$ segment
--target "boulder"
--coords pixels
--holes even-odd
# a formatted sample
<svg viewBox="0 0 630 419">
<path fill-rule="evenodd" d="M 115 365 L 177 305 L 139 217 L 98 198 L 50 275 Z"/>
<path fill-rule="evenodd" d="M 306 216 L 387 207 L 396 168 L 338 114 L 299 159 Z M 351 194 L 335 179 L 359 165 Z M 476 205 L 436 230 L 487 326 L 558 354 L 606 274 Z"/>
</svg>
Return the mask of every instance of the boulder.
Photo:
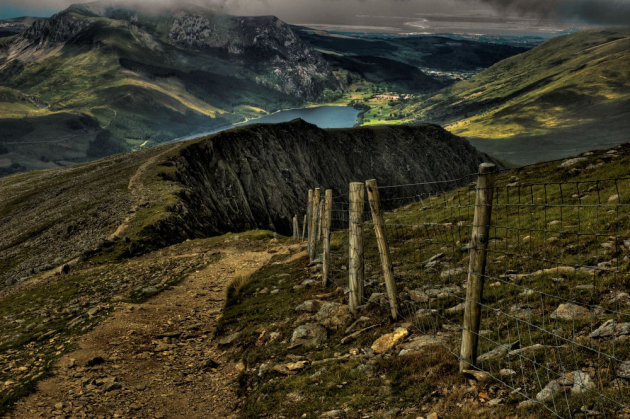
<svg viewBox="0 0 630 419">
<path fill-rule="evenodd" d="M 504 357 L 513 349 L 518 347 L 519 341 L 515 343 L 511 343 L 505 344 L 500 345 L 489 351 L 479 356 L 477 359 L 478 362 L 484 362 Z"/>
<path fill-rule="evenodd" d="M 154 286 L 149 286 L 141 289 L 141 292 L 143 296 L 148 297 L 158 294 L 159 292 L 158 288 Z"/>
<path fill-rule="evenodd" d="M 444 311 L 449 314 L 463 313 L 465 310 L 465 303 L 463 302 L 455 306 L 449 308 Z"/>
<path fill-rule="evenodd" d="M 408 342 L 404 343 L 401 347 L 401 351 L 399 352 L 399 356 L 412 353 L 419 351 L 424 348 L 430 346 L 443 343 L 444 339 L 440 336 L 428 335 L 424 335 L 415 338 Z"/>
<path fill-rule="evenodd" d="M 584 320 L 590 318 L 591 314 L 589 310 L 584 307 L 571 303 L 562 303 L 558 307 L 550 316 L 551 319 L 556 320 L 570 321 L 575 320 Z"/>
<path fill-rule="evenodd" d="M 429 301 L 429 297 L 423 290 L 419 289 L 414 289 L 416 290 L 409 290 L 408 293 L 411 300 L 418 303 L 428 303 Z"/>
<path fill-rule="evenodd" d="M 583 157 L 577 157 L 579 158 L 574 158 L 563 161 L 558 167 L 561 168 L 568 168 L 588 160 L 587 158 Z"/>
<path fill-rule="evenodd" d="M 321 306 L 321 302 L 317 300 L 306 300 L 295 308 L 295 311 L 300 312 L 304 312 L 313 313 L 317 312 L 320 308 Z"/>
<path fill-rule="evenodd" d="M 593 390 L 597 387 L 588 374 L 580 371 L 575 371 L 572 373 L 573 377 L 573 386 L 571 390 L 571 394 L 581 394 L 588 391 Z"/>
<path fill-rule="evenodd" d="M 620 364 L 618 369 L 617 372 L 618 377 L 624 378 L 625 379 L 630 380 L 630 361 L 625 361 Z"/>
<path fill-rule="evenodd" d="M 324 327 L 331 329 L 337 329 L 344 328 L 349 324 L 352 319 L 352 315 L 349 306 L 335 302 L 327 302 L 322 305 L 315 317 Z"/>
<path fill-rule="evenodd" d="M 386 334 L 380 337 L 372 344 L 371 348 L 376 354 L 388 352 L 392 348 L 409 334 L 408 330 L 405 328 L 397 328 L 394 332 Z"/>
<path fill-rule="evenodd" d="M 556 380 L 551 380 L 536 396 L 536 400 L 542 403 L 551 401 L 560 393 L 562 389 L 560 385 Z"/>
<path fill-rule="evenodd" d="M 387 299 L 387 297 L 385 293 L 372 293 L 369 298 L 368 301 L 368 306 L 385 306 L 388 304 Z"/>
<path fill-rule="evenodd" d="M 327 337 L 326 329 L 318 324 L 310 323 L 308 324 L 300 325 L 293 331 L 291 339 L 291 346 L 294 347 L 298 346 L 313 347 L 317 347 L 326 341 Z"/>
<path fill-rule="evenodd" d="M 595 338 L 601 338 L 625 335 L 630 335 L 630 322 L 622 323 L 616 322 L 612 319 L 609 319 L 598 328 L 590 334 L 590 337 Z"/>
</svg>

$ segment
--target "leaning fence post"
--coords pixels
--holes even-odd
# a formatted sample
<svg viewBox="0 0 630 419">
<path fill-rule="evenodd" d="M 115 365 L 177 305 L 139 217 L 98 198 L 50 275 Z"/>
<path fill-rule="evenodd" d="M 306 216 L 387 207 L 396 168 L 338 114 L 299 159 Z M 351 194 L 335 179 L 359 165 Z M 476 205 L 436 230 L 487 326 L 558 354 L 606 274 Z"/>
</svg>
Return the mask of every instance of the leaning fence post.
<svg viewBox="0 0 630 419">
<path fill-rule="evenodd" d="M 332 219 L 331 217 L 332 211 L 332 189 L 325 190 L 324 212 L 323 225 L 323 269 L 322 267 L 323 284 L 324 288 L 328 285 L 329 281 L 330 253 L 330 239 Z"/>
<path fill-rule="evenodd" d="M 491 218 L 494 181 L 495 165 L 491 163 L 482 163 L 479 168 L 479 173 L 476 190 L 476 198 L 470 250 L 466 297 L 462 333 L 462 339 L 460 357 L 460 372 L 475 365 L 476 360 L 481 314 L 481 304 L 483 292 L 487 248 Z"/>
<path fill-rule="evenodd" d="M 293 218 L 293 234 L 292 238 L 297 240 L 298 238 L 299 240 L 299 230 L 298 217 L 296 214 Z"/>
<path fill-rule="evenodd" d="M 363 183 L 357 182 L 350 183 L 349 202 L 349 286 L 350 291 L 349 304 L 351 312 L 355 313 L 363 298 L 364 267 L 363 240 L 363 221 L 364 199 L 364 187 Z"/>
<path fill-rule="evenodd" d="M 308 217 L 306 213 L 304 216 L 304 217 L 302 229 L 302 234 L 301 238 L 303 242 L 305 239 L 305 235 L 307 227 L 307 221 Z"/>
<path fill-rule="evenodd" d="M 312 209 L 309 226 L 309 245 L 310 243 L 309 252 L 309 256 L 311 263 L 315 258 L 316 254 L 317 240 L 317 222 L 321 192 L 321 188 L 316 188 L 314 191 L 312 203 Z"/>
<path fill-rule="evenodd" d="M 312 231 L 311 222 L 313 210 L 313 198 L 314 192 L 311 188 L 308 191 L 308 198 L 306 219 L 305 226 L 308 225 L 307 230 L 307 249 L 310 258 L 311 252 L 311 239 Z"/>
<path fill-rule="evenodd" d="M 387 291 L 391 310 L 392 318 L 396 321 L 398 314 L 397 291 L 393 273 L 393 269 L 388 241 L 386 236 L 384 219 L 381 207 L 379 192 L 376 179 L 366 180 L 366 186 L 374 227 L 376 237 Z"/>
</svg>

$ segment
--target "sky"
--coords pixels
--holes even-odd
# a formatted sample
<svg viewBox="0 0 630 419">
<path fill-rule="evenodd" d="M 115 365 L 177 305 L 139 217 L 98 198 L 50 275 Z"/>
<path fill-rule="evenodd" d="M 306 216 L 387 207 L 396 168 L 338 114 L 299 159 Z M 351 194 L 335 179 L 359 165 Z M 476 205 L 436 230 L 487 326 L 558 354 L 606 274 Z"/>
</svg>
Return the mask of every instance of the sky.
<svg viewBox="0 0 630 419">
<path fill-rule="evenodd" d="M 526 24 L 543 28 L 576 25 L 630 25 L 630 0 L 188 0 L 186 1 L 206 5 L 234 15 L 250 15 L 273 14 L 288 22 L 299 24 L 360 26 L 406 28 L 411 31 L 415 29 L 420 32 L 424 30 L 434 31 L 435 22 L 448 18 L 452 21 L 466 21 L 465 26 L 476 20 L 483 21 L 482 27 L 488 22 L 494 22 L 499 26 Z M 0 17 L 10 17 L 23 15 L 46 16 L 63 9 L 72 3 L 87 2 L 84 0 L 0 0 Z M 181 4 L 182 0 L 124 0 L 142 4 L 149 9 Z M 423 18 L 427 20 L 428 25 L 422 25 Z"/>
</svg>

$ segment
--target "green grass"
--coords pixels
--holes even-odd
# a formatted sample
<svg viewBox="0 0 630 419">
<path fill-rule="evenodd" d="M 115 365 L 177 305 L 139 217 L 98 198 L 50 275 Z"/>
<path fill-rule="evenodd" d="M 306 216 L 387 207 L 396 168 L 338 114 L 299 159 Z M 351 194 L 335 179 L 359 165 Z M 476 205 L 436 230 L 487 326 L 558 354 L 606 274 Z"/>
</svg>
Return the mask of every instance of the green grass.
<svg viewBox="0 0 630 419">
<path fill-rule="evenodd" d="M 616 103 L 620 111 L 630 97 L 627 81 L 630 76 L 628 71 L 630 56 L 627 52 L 630 40 L 627 30 L 591 30 L 554 38 L 527 52 L 504 60 L 468 80 L 457 83 L 410 107 L 420 120 L 433 120 L 452 123 L 447 127 L 456 134 L 468 137 L 502 139 L 524 134 L 535 136 L 550 133 L 557 129 L 577 126 L 609 116 L 607 105 Z"/>
<path fill-rule="evenodd" d="M 347 230 L 334 233 L 332 239 L 332 288 L 296 289 L 292 288 L 309 277 L 306 259 L 283 265 L 273 265 L 251 276 L 229 300 L 219 333 L 226 335 L 239 330 L 234 359 L 243 359 L 248 370 L 241 378 L 245 417 L 273 415 L 316 417 L 327 410 L 344 409 L 352 416 L 379 415 L 393 408 L 401 409 L 399 415 L 413 417 L 433 411 L 444 417 L 498 417 L 517 414 L 523 417 L 545 417 L 551 413 L 540 406 L 524 408 L 517 407 L 525 398 L 511 387 L 533 399 L 548 381 L 575 370 L 586 371 L 597 384 L 596 390 L 581 395 L 560 395 L 546 405 L 562 416 L 575 415 L 582 407 L 608 415 L 618 414 L 619 404 L 630 402 L 630 395 L 613 384 L 618 361 L 630 358 L 630 349 L 621 341 L 589 339 L 588 335 L 611 317 L 620 322 L 630 319 L 629 307 L 610 303 L 610 298 L 630 288 L 628 250 L 617 245 L 611 249 L 600 246 L 611 241 L 610 236 L 630 238 L 630 214 L 625 206 L 630 202 L 630 180 L 611 181 L 606 179 L 629 176 L 630 147 L 622 147 L 616 157 L 601 151 L 570 168 L 559 168 L 559 162 L 530 166 L 499 176 L 493 214 L 493 226 L 525 227 L 520 231 L 491 228 L 487 273 L 482 314 L 479 355 L 499 345 L 519 341 L 523 347 L 539 344 L 549 345 L 544 351 L 486 361 L 480 366 L 498 378 L 500 369 L 513 368 L 518 375 L 504 379 L 511 388 L 490 383 L 470 389 L 458 372 L 458 360 L 449 352 L 458 353 L 462 312 L 449 314 L 445 310 L 462 302 L 466 275 L 441 276 L 444 269 L 469 266 L 466 245 L 470 238 L 475 191 L 472 185 L 415 202 L 386 214 L 386 222 L 398 288 L 403 304 L 404 321 L 412 321 L 412 335 L 446 333 L 446 347 L 433 347 L 413 356 L 376 358 L 352 358 L 311 366 L 287 377 L 269 369 L 259 374 L 262 363 L 281 364 L 299 355 L 313 362 L 369 347 L 376 338 L 397 326 L 388 317 L 388 307 L 371 307 L 360 312 L 378 326 L 349 344 L 341 345 L 342 332 L 329 331 L 328 343 L 319 349 L 287 348 L 293 327 L 310 319 L 295 320 L 294 308 L 305 300 L 347 285 Z M 374 292 L 384 292 L 374 234 L 368 222 L 365 229 L 366 298 Z M 613 260 L 614 271 L 543 274 L 517 277 L 508 275 L 529 273 L 559 265 L 591 266 Z M 550 314 L 566 299 L 592 309 L 593 317 L 572 321 L 552 320 Z M 461 290 L 433 300 L 428 304 L 410 303 L 408 291 L 458 285 Z M 497 407 L 487 407 L 479 401 L 481 392 L 503 400 Z M 422 321 L 412 317 L 418 308 L 432 308 L 439 312 Z M 436 268 L 424 268 L 420 263 L 439 253 L 445 254 Z M 518 304 L 531 312 L 519 321 L 512 308 Z M 582 188 L 579 201 L 572 195 L 577 181 Z M 266 343 L 264 337 L 273 332 L 280 333 L 276 340 Z M 258 294 L 259 289 L 277 289 L 279 294 Z M 346 296 L 338 294 L 325 299 L 346 302 Z M 521 206 L 506 206 L 506 202 L 517 203 L 520 185 Z M 402 196 L 410 190 L 402 188 L 392 196 Z M 523 296 L 524 289 L 534 289 L 533 295 Z M 599 162 L 607 162 L 593 169 L 586 168 Z M 620 200 L 608 201 L 610 196 L 618 194 Z M 427 405 L 429 411 L 413 411 Z M 601 202 L 608 206 L 590 206 Z M 549 222 L 562 219 L 562 224 Z"/>
</svg>

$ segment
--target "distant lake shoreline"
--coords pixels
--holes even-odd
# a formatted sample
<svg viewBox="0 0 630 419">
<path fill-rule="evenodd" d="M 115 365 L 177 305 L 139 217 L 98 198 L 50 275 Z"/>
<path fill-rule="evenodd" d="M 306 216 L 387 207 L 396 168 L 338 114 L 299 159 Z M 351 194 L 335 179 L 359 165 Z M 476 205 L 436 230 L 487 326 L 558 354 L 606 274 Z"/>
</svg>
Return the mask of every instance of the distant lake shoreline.
<svg viewBox="0 0 630 419">
<path fill-rule="evenodd" d="M 192 134 L 184 137 L 179 137 L 166 143 L 180 142 L 218 133 L 224 131 L 242 126 L 264 123 L 277 123 L 288 122 L 300 118 L 309 123 L 316 125 L 320 128 L 350 128 L 355 126 L 359 115 L 363 111 L 347 106 L 335 106 L 328 105 L 324 106 L 290 109 L 280 111 L 241 123 L 229 125 L 209 131 Z"/>
</svg>

